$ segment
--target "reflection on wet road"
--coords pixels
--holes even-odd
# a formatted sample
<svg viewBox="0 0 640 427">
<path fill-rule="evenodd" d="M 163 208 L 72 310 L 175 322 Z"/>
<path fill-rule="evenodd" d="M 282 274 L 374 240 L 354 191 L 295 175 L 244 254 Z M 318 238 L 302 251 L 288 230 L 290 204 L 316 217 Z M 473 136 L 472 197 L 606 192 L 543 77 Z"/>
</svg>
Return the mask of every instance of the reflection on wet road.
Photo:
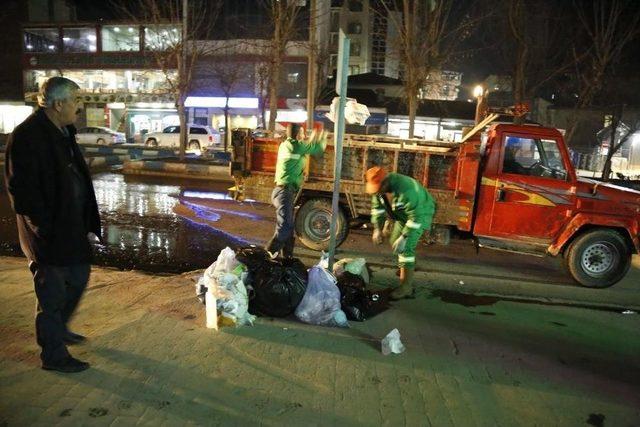
<svg viewBox="0 0 640 427">
<path fill-rule="evenodd" d="M 197 182 L 178 185 L 168 185 L 156 179 L 130 179 L 115 173 L 103 173 L 92 176 L 103 225 L 103 244 L 96 245 L 95 263 L 126 269 L 137 269 L 158 272 L 181 272 L 206 267 L 215 260 L 220 250 L 226 246 L 238 246 L 247 242 L 214 229 L 209 225 L 203 225 L 178 216 L 173 209 L 180 202 L 180 196 L 222 199 L 227 197 L 225 191 L 227 185 Z M 0 199 L 0 255 L 20 255 L 15 220 L 3 190 Z M 225 212 L 200 212 L 211 221 Z"/>
</svg>

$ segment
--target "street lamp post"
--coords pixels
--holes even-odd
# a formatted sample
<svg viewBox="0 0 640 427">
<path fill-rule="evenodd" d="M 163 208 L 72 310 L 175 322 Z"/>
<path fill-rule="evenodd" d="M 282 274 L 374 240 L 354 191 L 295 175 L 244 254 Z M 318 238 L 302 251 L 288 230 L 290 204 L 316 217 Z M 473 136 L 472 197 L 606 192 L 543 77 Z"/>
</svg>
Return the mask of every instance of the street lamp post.
<svg viewBox="0 0 640 427">
<path fill-rule="evenodd" d="M 477 101 L 476 103 L 475 120 L 476 125 L 480 123 L 483 119 L 486 113 L 487 108 L 487 104 L 486 100 L 487 96 L 487 91 L 483 85 L 477 85 L 474 89 L 473 94 Z"/>
</svg>

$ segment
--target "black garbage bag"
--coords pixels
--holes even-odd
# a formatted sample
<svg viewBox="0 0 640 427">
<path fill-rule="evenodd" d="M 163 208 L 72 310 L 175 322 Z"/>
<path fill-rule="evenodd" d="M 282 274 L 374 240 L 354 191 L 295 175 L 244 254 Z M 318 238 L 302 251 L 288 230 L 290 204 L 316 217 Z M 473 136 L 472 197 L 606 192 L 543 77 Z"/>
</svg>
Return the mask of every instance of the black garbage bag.
<svg viewBox="0 0 640 427">
<path fill-rule="evenodd" d="M 252 289 L 249 293 L 249 312 L 254 315 L 276 317 L 285 317 L 293 313 L 305 294 L 307 283 L 307 275 L 306 268 L 300 260 L 294 258 L 289 260 L 272 260 L 263 248 L 251 246 L 239 249 L 236 253 L 236 258 L 241 262 L 246 265 L 249 273 L 246 285 Z"/>
<path fill-rule="evenodd" d="M 366 285 L 362 277 L 345 271 L 337 279 L 337 284 L 341 293 L 341 307 L 348 319 L 358 321 L 363 321 L 389 308 L 389 293 L 384 291 L 374 292 L 366 289 Z"/>
</svg>

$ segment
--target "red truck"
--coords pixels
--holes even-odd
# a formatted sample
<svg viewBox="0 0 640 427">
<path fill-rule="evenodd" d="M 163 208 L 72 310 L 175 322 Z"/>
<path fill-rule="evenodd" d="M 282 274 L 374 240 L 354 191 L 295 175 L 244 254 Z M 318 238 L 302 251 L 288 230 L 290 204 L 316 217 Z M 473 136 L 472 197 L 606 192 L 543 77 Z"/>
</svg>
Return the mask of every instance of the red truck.
<svg viewBox="0 0 640 427">
<path fill-rule="evenodd" d="M 640 250 L 640 191 L 577 177 L 561 133 L 555 129 L 529 125 L 497 124 L 461 143 L 452 143 L 352 135 L 347 135 L 343 144 L 343 160 L 337 242 L 342 244 L 351 226 L 366 221 L 370 212 L 370 196 L 365 194 L 364 172 L 374 165 L 417 178 L 437 200 L 434 230 L 450 232 L 472 239 L 481 247 L 540 256 L 563 256 L 568 273 L 581 285 L 589 287 L 608 287 L 622 279 L 630 268 L 632 254 Z M 328 246 L 333 182 L 334 149 L 331 140 L 323 157 L 310 159 L 307 176 L 296 202 L 296 233 L 303 244 L 313 249 L 324 249 Z M 238 198 L 248 198 L 268 203 L 272 189 L 279 139 L 251 138 L 249 132 L 234 134 L 231 171 L 236 183 L 234 189 Z"/>
</svg>

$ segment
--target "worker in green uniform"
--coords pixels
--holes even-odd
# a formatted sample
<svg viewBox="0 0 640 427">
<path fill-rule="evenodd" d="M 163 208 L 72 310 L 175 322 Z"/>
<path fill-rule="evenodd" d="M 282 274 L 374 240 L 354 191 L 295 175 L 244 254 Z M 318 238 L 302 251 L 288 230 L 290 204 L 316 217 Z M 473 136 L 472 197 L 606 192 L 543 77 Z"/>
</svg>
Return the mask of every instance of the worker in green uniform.
<svg viewBox="0 0 640 427">
<path fill-rule="evenodd" d="M 391 218 L 395 222 L 390 239 L 393 251 L 398 257 L 398 263 L 400 271 L 400 286 L 392 292 L 391 298 L 395 300 L 412 297 L 414 292 L 413 285 L 413 279 L 415 267 L 415 254 L 417 243 L 424 232 L 430 230 L 436 206 L 433 198 L 425 188 L 415 179 L 398 173 L 387 173 L 380 167 L 373 167 L 366 171 L 366 192 L 373 195 L 372 200 L 371 221 L 374 227 L 372 239 L 375 244 L 381 244 L 383 240 L 383 227 L 387 218 Z"/>
<path fill-rule="evenodd" d="M 274 258 L 279 254 L 288 259 L 293 256 L 294 242 L 294 204 L 296 196 L 302 184 L 305 165 L 307 155 L 321 155 L 325 150 L 327 141 L 324 131 L 312 132 L 308 142 L 301 141 L 304 137 L 304 131 L 302 124 L 292 123 L 288 129 L 288 137 L 279 145 L 275 177 L 275 187 L 271 196 L 272 203 L 276 209 L 276 225 L 274 234 L 268 243 L 266 249 Z"/>
</svg>

